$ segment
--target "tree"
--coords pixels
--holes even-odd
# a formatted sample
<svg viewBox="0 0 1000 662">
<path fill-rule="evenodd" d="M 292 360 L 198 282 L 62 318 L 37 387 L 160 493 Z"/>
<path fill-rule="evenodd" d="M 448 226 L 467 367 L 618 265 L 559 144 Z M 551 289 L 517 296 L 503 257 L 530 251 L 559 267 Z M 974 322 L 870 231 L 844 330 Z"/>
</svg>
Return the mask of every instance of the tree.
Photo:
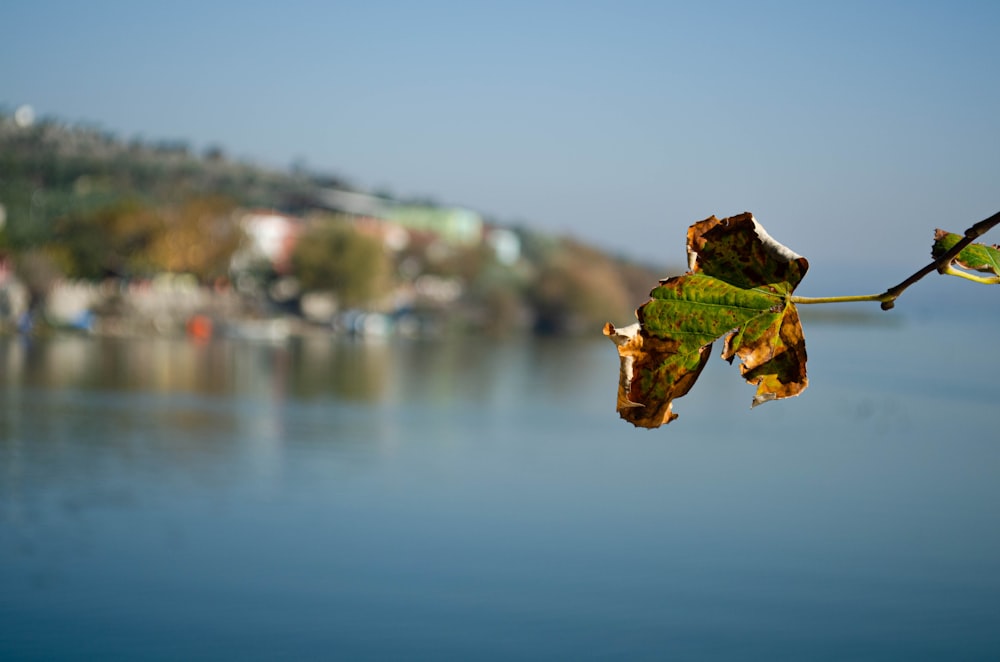
<svg viewBox="0 0 1000 662">
<path fill-rule="evenodd" d="M 546 252 L 528 294 L 535 316 L 535 331 L 547 335 L 562 334 L 591 326 L 610 316 L 621 314 L 629 309 L 630 291 L 621 269 L 602 252 L 567 239 L 554 249 Z"/>
<path fill-rule="evenodd" d="M 227 197 L 219 196 L 201 196 L 189 199 L 178 207 L 165 209 L 162 214 L 161 231 L 153 238 L 148 249 L 150 262 L 160 271 L 194 274 L 203 283 L 227 274 L 232 256 L 242 243 L 244 235 L 235 216 L 236 203 Z"/>
<path fill-rule="evenodd" d="M 301 236 L 292 255 L 292 271 L 304 291 L 330 291 L 336 295 L 341 305 L 351 307 L 368 305 L 387 290 L 389 269 L 389 261 L 379 240 L 359 233 L 347 224 L 335 221 L 321 221 Z"/>
<path fill-rule="evenodd" d="M 70 277 L 94 280 L 110 276 L 129 276 L 148 273 L 152 268 L 148 253 L 150 246 L 163 231 L 163 222 L 159 213 L 135 198 L 128 198 L 110 205 L 89 211 L 75 211 L 59 219 L 55 224 L 55 235 L 48 248 L 54 259 Z"/>
</svg>

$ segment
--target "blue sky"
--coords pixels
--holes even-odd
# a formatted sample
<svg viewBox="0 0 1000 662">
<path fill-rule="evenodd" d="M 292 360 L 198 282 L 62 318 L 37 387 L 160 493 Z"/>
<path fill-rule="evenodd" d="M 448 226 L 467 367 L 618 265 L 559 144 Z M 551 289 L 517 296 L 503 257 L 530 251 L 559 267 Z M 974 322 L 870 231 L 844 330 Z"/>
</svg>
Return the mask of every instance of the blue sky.
<svg viewBox="0 0 1000 662">
<path fill-rule="evenodd" d="M 519 221 L 659 263 L 680 263 L 686 226 L 705 217 L 752 211 L 774 237 L 810 259 L 813 270 L 842 265 L 918 267 L 926 258 L 934 227 L 961 228 L 1000 209 L 1000 55 L 995 43 L 1000 17 L 998 2 L 542 2 L 80 2 L 16 1 L 5 3 L 0 51 L 0 106 L 32 105 L 38 115 L 96 124 L 125 138 L 184 139 L 196 147 L 221 144 L 230 155 L 284 168 L 297 160 L 316 170 L 339 174 L 355 185 L 470 206 L 503 221 Z"/>
</svg>

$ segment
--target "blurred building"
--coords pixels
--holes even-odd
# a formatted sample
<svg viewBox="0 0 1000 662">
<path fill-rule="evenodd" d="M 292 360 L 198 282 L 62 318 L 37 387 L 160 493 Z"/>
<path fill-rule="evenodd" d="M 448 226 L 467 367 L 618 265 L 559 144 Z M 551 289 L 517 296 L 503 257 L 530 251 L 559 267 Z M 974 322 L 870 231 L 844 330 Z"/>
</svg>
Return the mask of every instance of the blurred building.
<svg viewBox="0 0 1000 662">
<path fill-rule="evenodd" d="M 398 252 L 409 246 L 444 246 L 452 248 L 470 248 L 485 244 L 490 248 L 499 262 L 510 267 L 520 259 L 521 243 L 519 235 L 511 230 L 487 224 L 479 213 L 462 207 L 419 204 L 404 204 L 366 193 L 325 187 L 317 195 L 314 202 L 320 211 L 329 212 L 348 219 L 359 232 L 378 238 L 388 250 Z M 261 264 L 269 265 L 279 274 L 288 273 L 295 245 L 309 223 L 306 219 L 269 210 L 251 210 L 242 215 L 241 226 L 248 238 L 248 244 L 234 257 L 233 268 L 237 271 L 245 271 Z"/>
<path fill-rule="evenodd" d="M 488 226 L 478 212 L 462 207 L 402 203 L 366 193 L 332 188 L 326 188 L 317 196 L 320 203 L 326 210 L 351 217 L 358 229 L 372 235 L 379 236 L 390 249 L 398 250 L 415 238 L 420 243 L 432 238 L 454 247 L 475 247 L 485 242 L 492 248 L 498 260 L 507 265 L 515 263 L 520 257 L 520 238 L 514 231 L 494 226 Z"/>
<path fill-rule="evenodd" d="M 244 271 L 262 262 L 272 267 L 276 273 L 283 274 L 290 270 L 292 253 L 296 243 L 304 228 L 304 221 L 299 218 L 270 211 L 250 211 L 242 216 L 240 224 L 249 241 L 233 258 L 233 270 Z"/>
<path fill-rule="evenodd" d="M 481 216 L 477 213 L 467 209 L 455 207 L 436 207 L 420 205 L 397 205 L 388 210 L 387 219 L 409 230 L 432 234 L 449 244 L 463 246 L 474 246 L 482 243 L 484 225 Z"/>
</svg>

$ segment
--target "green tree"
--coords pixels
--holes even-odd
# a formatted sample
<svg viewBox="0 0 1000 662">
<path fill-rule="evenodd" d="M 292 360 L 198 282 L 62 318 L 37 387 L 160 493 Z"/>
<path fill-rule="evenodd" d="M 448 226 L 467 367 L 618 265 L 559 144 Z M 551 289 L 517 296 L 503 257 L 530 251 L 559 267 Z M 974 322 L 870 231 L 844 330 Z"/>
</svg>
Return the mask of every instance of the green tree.
<svg viewBox="0 0 1000 662">
<path fill-rule="evenodd" d="M 179 206 L 165 210 L 163 214 L 162 231 L 155 236 L 149 246 L 149 260 L 158 271 L 193 274 L 204 283 L 228 273 L 232 256 L 242 243 L 244 235 L 234 214 L 236 203 L 225 196 L 209 195 L 191 198 Z"/>
<path fill-rule="evenodd" d="M 163 230 L 163 223 L 157 211 L 132 198 L 90 211 L 75 211 L 61 218 L 55 223 L 55 235 L 48 248 L 53 258 L 70 277 L 88 279 L 99 279 L 110 275 L 127 276 L 149 272 L 147 249 Z"/>
<path fill-rule="evenodd" d="M 547 252 L 529 292 L 529 299 L 535 315 L 535 331 L 545 334 L 577 333 L 610 315 L 621 314 L 630 310 L 630 291 L 619 267 L 608 256 L 597 250 L 579 243 L 566 240 L 559 248 Z"/>
<path fill-rule="evenodd" d="M 361 306 L 369 304 L 386 291 L 388 286 L 389 261 L 379 239 L 361 234 L 348 225 L 338 222 L 320 222 L 301 236 L 292 255 L 292 270 L 304 291 L 333 291 L 342 306 Z"/>
</svg>

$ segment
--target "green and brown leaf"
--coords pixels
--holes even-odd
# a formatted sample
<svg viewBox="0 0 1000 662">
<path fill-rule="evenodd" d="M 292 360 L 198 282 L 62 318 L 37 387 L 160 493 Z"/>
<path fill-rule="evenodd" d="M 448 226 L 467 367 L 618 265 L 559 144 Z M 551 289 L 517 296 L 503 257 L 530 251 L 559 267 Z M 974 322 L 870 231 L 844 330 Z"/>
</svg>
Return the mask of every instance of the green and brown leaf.
<svg viewBox="0 0 1000 662">
<path fill-rule="evenodd" d="M 809 267 L 807 261 L 772 239 L 749 213 L 719 220 L 713 216 L 689 227 L 687 245 L 689 270 L 685 275 L 664 280 L 650 293 L 651 299 L 636 311 L 638 323 L 621 329 L 607 323 L 603 333 L 616 343 L 621 361 L 617 408 L 621 417 L 639 427 L 654 428 L 673 420 L 672 401 L 688 392 L 699 377 L 716 339 L 724 337 L 722 357 L 730 362 L 739 357 L 742 377 L 758 388 L 752 405 L 797 395 L 807 386 L 805 345 L 797 310 L 789 298 Z"/>
<path fill-rule="evenodd" d="M 977 243 L 973 243 L 962 249 L 952 262 L 965 269 L 981 272 L 989 272 L 1000 277 L 1000 246 L 996 245 L 989 246 Z M 932 249 L 932 256 L 936 260 L 942 257 L 962 239 L 961 235 L 937 229 L 935 233 L 935 239 Z"/>
</svg>

